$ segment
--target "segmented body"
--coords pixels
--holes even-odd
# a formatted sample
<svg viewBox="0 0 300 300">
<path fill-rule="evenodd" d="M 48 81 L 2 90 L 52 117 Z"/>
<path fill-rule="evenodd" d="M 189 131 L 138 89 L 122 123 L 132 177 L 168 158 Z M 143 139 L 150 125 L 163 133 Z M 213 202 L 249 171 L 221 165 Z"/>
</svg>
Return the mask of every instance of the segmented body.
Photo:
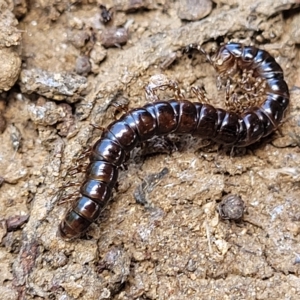
<svg viewBox="0 0 300 300">
<path fill-rule="evenodd" d="M 103 133 L 92 149 L 85 179 L 80 189 L 81 195 L 74 204 L 73 208 L 68 212 L 60 225 L 61 237 L 70 238 L 78 236 L 85 232 L 91 223 L 95 221 L 110 198 L 118 177 L 118 170 L 124 161 L 126 154 L 139 144 L 155 136 L 160 136 L 172 133 L 179 134 L 191 134 L 203 138 L 209 138 L 221 144 L 238 147 L 243 147 L 251 144 L 268 135 L 278 128 L 289 103 L 289 92 L 281 68 L 269 53 L 251 46 L 246 46 L 236 43 L 223 45 L 217 53 L 211 57 L 211 61 L 217 71 L 221 74 L 225 73 L 236 67 L 248 70 L 253 70 L 253 76 L 262 78 L 266 81 L 265 100 L 257 107 L 252 107 L 241 113 L 232 112 L 203 103 L 195 103 L 182 99 L 178 100 L 174 99 L 167 101 L 159 101 L 147 104 L 143 107 L 134 109 L 126 113 L 118 120 L 111 123 Z"/>
</svg>

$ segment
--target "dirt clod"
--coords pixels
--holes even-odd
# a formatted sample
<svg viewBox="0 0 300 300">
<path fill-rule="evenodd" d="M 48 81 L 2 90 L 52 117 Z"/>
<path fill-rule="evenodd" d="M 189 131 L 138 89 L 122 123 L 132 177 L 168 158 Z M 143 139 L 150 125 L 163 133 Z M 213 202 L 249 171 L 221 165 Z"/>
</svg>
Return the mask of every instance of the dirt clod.
<svg viewBox="0 0 300 300">
<path fill-rule="evenodd" d="M 0 91 L 6 91 L 10 89 L 14 84 L 17 80 L 20 72 L 21 70 L 21 60 L 18 54 L 11 48 L 0 48 L 0 54 L 2 62 L 0 70 Z"/>
<path fill-rule="evenodd" d="M 212 2 L 209 0 L 200 0 L 202 1 L 196 0 L 179 0 L 178 15 L 180 19 L 192 21 L 199 20 L 203 18 L 209 14 L 212 10 Z"/>
<path fill-rule="evenodd" d="M 57 100 L 65 100 L 71 103 L 76 102 L 80 100 L 80 96 L 85 90 L 87 86 L 87 82 L 85 77 L 78 75 L 70 73 L 54 73 L 48 72 L 44 70 L 38 69 L 33 69 L 29 70 L 22 70 L 20 77 L 20 82 L 21 92 L 31 94 L 33 92 L 45 97 L 50 98 Z"/>
<path fill-rule="evenodd" d="M 76 61 L 76 68 L 75 66 L 76 72 L 77 74 L 85 76 L 91 71 L 91 65 L 89 61 L 89 57 L 84 55 L 85 56 L 79 56 Z"/>
</svg>

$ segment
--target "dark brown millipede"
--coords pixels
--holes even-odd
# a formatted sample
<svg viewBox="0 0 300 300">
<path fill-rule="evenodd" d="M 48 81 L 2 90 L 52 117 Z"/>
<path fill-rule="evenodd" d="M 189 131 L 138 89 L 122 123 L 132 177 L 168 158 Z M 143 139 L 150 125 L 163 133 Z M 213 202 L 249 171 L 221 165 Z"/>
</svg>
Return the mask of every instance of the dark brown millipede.
<svg viewBox="0 0 300 300">
<path fill-rule="evenodd" d="M 163 136 L 171 133 L 180 134 L 191 134 L 200 138 L 208 138 L 220 144 L 237 147 L 242 147 L 252 144 L 276 130 L 280 124 L 289 103 L 289 90 L 284 78 L 282 69 L 269 53 L 253 46 L 245 46 L 239 43 L 229 43 L 222 46 L 209 60 L 220 75 L 235 68 L 252 72 L 254 78 L 260 78 L 266 82 L 265 97 L 261 103 L 255 107 L 251 107 L 241 112 L 235 112 L 214 107 L 209 104 L 197 102 L 191 102 L 180 97 L 166 101 L 158 101 L 149 103 L 142 107 L 133 109 L 124 114 L 120 119 L 112 122 L 102 134 L 100 138 L 93 146 L 89 157 L 90 161 L 85 177 L 80 189 L 80 194 L 73 206 L 67 213 L 60 225 L 60 235 L 65 238 L 71 238 L 79 236 L 85 232 L 88 228 L 98 217 L 110 198 L 117 181 L 119 167 L 123 164 L 126 154 L 139 144 L 155 136 Z"/>
</svg>

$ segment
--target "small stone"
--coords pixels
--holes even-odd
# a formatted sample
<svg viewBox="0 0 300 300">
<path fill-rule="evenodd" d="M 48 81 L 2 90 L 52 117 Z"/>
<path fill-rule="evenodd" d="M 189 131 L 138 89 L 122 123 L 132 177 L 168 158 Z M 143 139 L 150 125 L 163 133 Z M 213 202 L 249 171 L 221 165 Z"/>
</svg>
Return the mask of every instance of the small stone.
<svg viewBox="0 0 300 300">
<path fill-rule="evenodd" d="M 228 252 L 229 248 L 229 244 L 224 240 L 220 239 L 216 240 L 214 242 L 216 246 L 221 253 L 223 255 L 224 255 Z"/>
<path fill-rule="evenodd" d="M 292 19 L 290 26 L 291 26 L 290 33 L 290 37 L 293 41 L 294 43 L 299 44 L 300 42 L 300 29 L 299 24 L 300 20 L 300 16 L 299 14 L 295 14 Z"/>
<path fill-rule="evenodd" d="M 66 114 L 62 107 L 58 106 L 55 102 L 51 101 L 46 101 L 45 103 L 41 103 L 43 98 L 41 96 L 36 104 L 33 103 L 29 105 L 28 109 L 31 120 L 37 125 L 50 126 L 62 121 L 66 118 Z"/>
<path fill-rule="evenodd" d="M 286 225 L 286 229 L 295 235 L 298 235 L 300 231 L 300 224 L 299 222 L 295 222 L 289 221 L 291 222 L 287 222 Z"/>
<path fill-rule="evenodd" d="M 220 204 L 219 203 L 218 211 L 222 219 L 238 220 L 241 219 L 245 210 L 245 206 L 244 202 L 239 195 L 228 195 L 224 197 L 223 198 Z"/>
<path fill-rule="evenodd" d="M 76 68 L 75 66 L 76 72 L 77 74 L 85 76 L 86 75 L 91 71 L 91 65 L 89 61 L 89 57 L 85 55 L 81 56 L 79 56 L 76 61 Z"/>
<path fill-rule="evenodd" d="M 22 31 L 17 28 L 18 22 L 15 16 L 9 9 L 5 9 L 5 1 L 0 1 L 0 48 L 4 49 L 5 48 L 10 48 L 8 47 L 19 45 L 22 37 Z M 1 58 L 1 63 L 5 62 L 4 61 L 4 58 L 0 56 Z"/>
<path fill-rule="evenodd" d="M 21 70 L 21 60 L 18 54 L 11 48 L 4 48 L 0 49 L 1 64 L 0 73 L 0 91 L 6 91 L 10 89 L 15 83 L 18 78 L 19 74 Z"/>
<path fill-rule="evenodd" d="M 68 35 L 68 39 L 73 45 L 75 47 L 78 49 L 79 49 L 85 46 L 86 44 L 90 39 L 90 34 L 88 31 L 84 30 L 82 31 L 77 32 L 71 31 Z"/>
<path fill-rule="evenodd" d="M 119 47 L 127 42 L 128 38 L 128 33 L 126 29 L 122 27 L 120 28 L 111 28 L 103 31 L 101 35 L 101 44 L 105 47 L 107 48 L 112 47 Z"/>
<path fill-rule="evenodd" d="M 22 70 L 21 73 L 19 83 L 22 92 L 27 94 L 36 93 L 47 98 L 51 98 L 55 100 L 65 100 L 71 103 L 77 102 L 87 87 L 87 79 L 84 77 L 76 74 L 68 73 L 55 73 L 35 68 L 36 69 L 25 70 L 27 69 Z"/>
<path fill-rule="evenodd" d="M 179 2 L 178 13 L 177 13 L 179 18 L 185 20 L 193 21 L 202 19 L 210 13 L 212 9 L 212 2 L 209 0 L 180 0 Z"/>
<path fill-rule="evenodd" d="M 100 62 L 104 60 L 107 54 L 107 50 L 103 47 L 101 45 L 95 44 L 93 48 L 90 53 L 90 58 L 95 64 L 99 64 Z"/>
<path fill-rule="evenodd" d="M 29 215 L 17 215 L 15 216 L 10 217 L 6 220 L 7 230 L 10 231 L 14 231 L 20 229 L 23 224 L 26 223 L 29 217 Z"/>
<path fill-rule="evenodd" d="M 153 1 L 149 0 L 117 0 L 119 1 L 115 1 L 115 9 L 119 11 L 130 12 L 132 12 L 143 9 L 147 9 L 149 10 L 152 8 L 151 3 Z"/>
</svg>

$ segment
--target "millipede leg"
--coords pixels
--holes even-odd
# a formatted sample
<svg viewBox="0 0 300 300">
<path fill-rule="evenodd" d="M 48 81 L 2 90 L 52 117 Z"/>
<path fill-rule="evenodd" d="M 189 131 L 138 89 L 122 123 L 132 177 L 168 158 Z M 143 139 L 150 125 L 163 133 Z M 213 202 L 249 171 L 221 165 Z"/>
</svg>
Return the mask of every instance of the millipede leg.
<svg viewBox="0 0 300 300">
<path fill-rule="evenodd" d="M 67 175 L 69 176 L 73 176 L 77 174 L 84 173 L 86 172 L 87 168 L 87 167 L 89 163 L 81 163 L 80 161 L 80 163 L 67 169 Z"/>
<path fill-rule="evenodd" d="M 163 74 L 159 74 L 151 77 L 149 83 L 145 88 L 146 97 L 149 101 L 156 102 L 160 100 L 157 94 L 157 91 L 162 90 L 162 91 L 168 89 L 172 90 L 174 93 L 174 98 L 177 100 L 183 100 L 184 98 L 183 94 L 182 94 L 177 82 L 169 79 L 164 75 Z"/>
<path fill-rule="evenodd" d="M 195 43 L 191 43 L 193 44 L 190 44 L 183 49 L 184 52 L 189 52 L 194 49 L 195 50 L 199 51 L 201 54 L 205 55 L 206 58 L 209 63 L 214 66 L 214 64 L 212 60 L 210 55 L 203 49 L 201 45 Z"/>
<path fill-rule="evenodd" d="M 226 83 L 225 91 L 225 105 L 227 109 L 233 112 L 237 112 L 242 111 L 240 100 L 237 93 L 232 89 L 230 79 L 228 79 Z"/>
<path fill-rule="evenodd" d="M 69 182 L 60 187 L 57 193 L 58 197 L 58 205 L 60 205 L 67 202 L 74 202 L 74 201 L 79 194 L 79 192 L 73 192 L 70 194 L 65 194 L 66 189 L 70 187 L 80 187 L 80 183 L 74 182 Z"/>
<path fill-rule="evenodd" d="M 231 91 L 230 84 L 230 80 L 227 80 L 226 86 L 225 99 L 225 105 L 228 106 L 229 106 L 230 102 Z"/>
<path fill-rule="evenodd" d="M 95 129 L 102 131 L 105 131 L 107 129 L 105 127 L 90 123 L 90 127 L 91 126 Z"/>
<path fill-rule="evenodd" d="M 85 162 L 89 157 L 91 154 L 91 147 L 87 147 L 87 148 L 80 152 L 78 156 L 77 157 L 73 159 L 73 163 L 72 166 L 68 167 L 66 171 L 66 176 L 73 176 L 80 173 L 84 173 L 86 172 L 86 168 L 88 164 L 88 163 Z"/>
<path fill-rule="evenodd" d="M 117 116 L 122 113 L 123 114 L 127 113 L 129 110 L 129 100 L 120 94 L 119 93 L 116 95 L 116 99 L 113 100 L 110 105 L 111 106 L 115 109 L 114 110 L 111 115 L 114 120 L 116 120 L 118 119 Z"/>
<path fill-rule="evenodd" d="M 59 198 L 58 205 L 62 205 L 66 203 L 74 203 L 74 202 L 78 197 L 81 194 L 77 192 L 75 192 L 70 194 L 69 194 L 65 196 Z"/>
<path fill-rule="evenodd" d="M 128 108 L 118 107 L 113 106 L 115 107 L 115 111 L 111 114 L 113 115 L 111 115 L 114 120 L 118 120 L 118 117 L 117 116 L 122 113 L 124 114 L 128 112 L 129 110 Z"/>
<path fill-rule="evenodd" d="M 199 101 L 199 102 L 208 104 L 210 103 L 210 99 L 207 96 L 206 91 L 204 87 L 205 86 L 195 86 L 191 87 L 191 90 L 195 96 L 196 96 Z"/>
</svg>

